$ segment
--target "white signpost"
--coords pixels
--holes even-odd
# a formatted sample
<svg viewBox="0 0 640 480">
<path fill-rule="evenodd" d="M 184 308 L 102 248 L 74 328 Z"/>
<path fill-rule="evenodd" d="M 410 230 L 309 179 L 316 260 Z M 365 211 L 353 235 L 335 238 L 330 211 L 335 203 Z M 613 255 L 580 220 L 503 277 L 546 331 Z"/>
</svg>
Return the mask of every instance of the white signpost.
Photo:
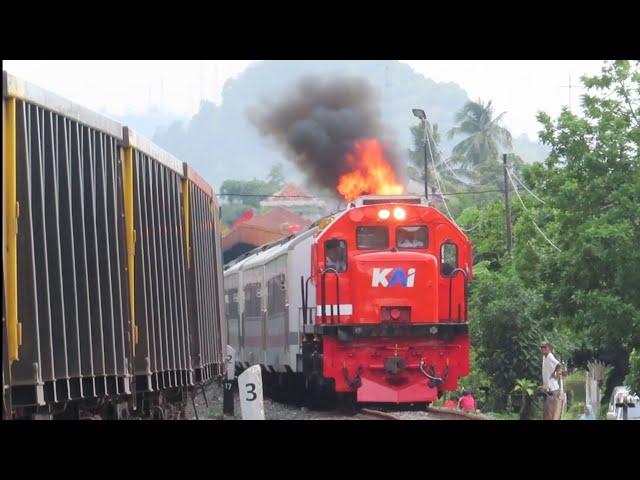
<svg viewBox="0 0 640 480">
<path fill-rule="evenodd" d="M 234 412 L 234 400 L 233 387 L 235 375 L 235 351 L 231 346 L 227 345 L 227 378 L 224 383 L 223 402 L 223 413 L 233 418 Z"/>
<path fill-rule="evenodd" d="M 245 370 L 238 378 L 238 385 L 240 398 L 241 414 L 243 420 L 265 420 L 264 411 L 263 394 L 261 370 L 259 365 L 254 365 Z"/>
<path fill-rule="evenodd" d="M 233 381 L 235 377 L 235 349 L 229 345 L 225 348 L 227 349 L 227 380 Z"/>
</svg>

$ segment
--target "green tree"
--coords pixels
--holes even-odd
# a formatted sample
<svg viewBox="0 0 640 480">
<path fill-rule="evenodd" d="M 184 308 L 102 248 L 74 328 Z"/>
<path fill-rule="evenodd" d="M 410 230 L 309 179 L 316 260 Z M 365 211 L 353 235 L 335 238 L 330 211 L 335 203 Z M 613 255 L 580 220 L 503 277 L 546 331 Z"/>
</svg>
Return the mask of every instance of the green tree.
<svg viewBox="0 0 640 480">
<path fill-rule="evenodd" d="M 625 377 L 625 382 L 630 388 L 634 393 L 640 394 L 640 349 L 634 349 L 630 357 L 630 369 L 629 374 Z"/>
<path fill-rule="evenodd" d="M 504 112 L 494 117 L 492 102 L 484 103 L 480 100 L 476 102 L 468 101 L 455 116 L 456 125 L 447 134 L 449 139 L 460 135 L 466 137 L 453 148 L 453 157 L 472 175 L 475 184 L 502 186 L 503 179 L 501 164 L 499 160 L 499 148 L 512 150 L 512 137 L 509 131 L 500 125 Z"/>
<path fill-rule="evenodd" d="M 510 132 L 499 124 L 505 112 L 501 113 L 497 117 L 493 117 L 493 109 L 491 100 L 485 104 L 480 100 L 476 102 L 468 101 L 455 116 L 456 125 L 448 132 L 448 137 L 452 138 L 459 134 L 467 137 L 453 148 L 453 155 L 460 155 L 466 158 L 470 165 L 477 166 L 489 161 L 498 159 L 499 152 L 497 147 L 512 148 L 512 138 Z"/>
<path fill-rule="evenodd" d="M 231 226 L 248 208 L 257 213 L 261 211 L 260 202 L 280 189 L 285 183 L 284 169 L 282 164 L 276 164 L 270 170 L 266 181 L 257 179 L 247 180 L 238 180 L 228 179 L 223 182 L 220 189 L 221 196 L 225 197 L 225 201 L 222 205 L 222 220 L 227 226 Z"/>
<path fill-rule="evenodd" d="M 474 173 L 464 167 L 465 160 L 457 155 L 447 159 L 443 154 L 440 148 L 441 138 L 437 124 L 433 124 L 433 131 L 429 133 L 430 145 L 428 172 L 429 172 L 429 193 L 456 193 L 470 189 Z M 425 161 L 424 128 L 422 123 L 410 128 L 413 138 L 414 148 L 409 150 L 409 158 L 408 173 L 409 177 L 420 184 L 424 184 L 425 172 Z M 447 198 L 447 205 L 454 217 L 466 208 L 474 204 L 478 199 L 467 195 L 460 196 L 452 195 Z M 440 209 L 447 215 L 447 209 L 442 205 Z M 430 159 L 433 154 L 433 163 Z"/>
<path fill-rule="evenodd" d="M 285 179 L 284 167 L 282 163 L 278 163 L 272 166 L 267 176 L 267 182 L 271 185 L 277 190 L 281 189 L 284 185 L 286 180 Z"/>
<path fill-rule="evenodd" d="M 537 116 L 543 127 L 539 138 L 553 149 L 545 163 L 532 166 L 524 172 L 525 181 L 538 192 L 546 204 L 530 208 L 561 251 L 556 251 L 538 236 L 533 238 L 529 251 L 520 251 L 520 264 L 536 265 L 528 271 L 527 282 L 536 283 L 544 299 L 542 316 L 555 325 L 579 332 L 588 350 L 614 367 L 607 386 L 607 395 L 613 386 L 621 383 L 629 369 L 629 354 L 635 348 L 640 347 L 640 206 L 640 62 L 617 61 L 606 63 L 600 75 L 581 78 L 588 94 L 582 96 L 583 115 L 574 114 L 565 108 L 555 121 L 543 112 Z"/>
<path fill-rule="evenodd" d="M 498 271 L 487 270 L 487 262 L 483 262 L 475 267 L 475 281 L 472 285 L 472 292 L 470 304 L 471 322 L 471 341 L 477 355 L 478 365 L 489 377 L 490 389 L 488 400 L 488 410 L 503 410 L 506 406 L 508 396 L 517 380 L 524 378 L 533 381 L 537 380 L 540 372 L 538 345 L 542 335 L 537 320 L 533 314 L 540 299 L 536 293 L 526 288 L 509 264 Z"/>
</svg>

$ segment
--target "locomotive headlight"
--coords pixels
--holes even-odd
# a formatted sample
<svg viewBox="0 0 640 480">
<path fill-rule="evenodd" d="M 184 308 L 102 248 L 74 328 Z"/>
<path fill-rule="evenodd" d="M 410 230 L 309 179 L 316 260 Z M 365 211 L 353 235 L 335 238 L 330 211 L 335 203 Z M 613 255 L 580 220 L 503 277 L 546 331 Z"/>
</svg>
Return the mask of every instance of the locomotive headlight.
<svg viewBox="0 0 640 480">
<path fill-rule="evenodd" d="M 386 209 L 380 209 L 378 213 L 378 217 L 383 220 L 385 220 L 389 218 L 390 216 L 390 211 Z"/>
<path fill-rule="evenodd" d="M 399 207 L 395 207 L 393 212 L 395 220 L 404 220 L 406 217 L 406 213 L 404 209 Z"/>
</svg>

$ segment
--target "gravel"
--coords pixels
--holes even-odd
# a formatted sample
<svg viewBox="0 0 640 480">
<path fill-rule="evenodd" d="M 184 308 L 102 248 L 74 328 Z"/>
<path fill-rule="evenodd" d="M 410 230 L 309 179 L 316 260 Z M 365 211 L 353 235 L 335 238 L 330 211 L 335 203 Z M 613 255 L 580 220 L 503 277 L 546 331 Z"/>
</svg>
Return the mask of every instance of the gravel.
<svg viewBox="0 0 640 480">
<path fill-rule="evenodd" d="M 274 401 L 269 398 L 265 397 L 264 400 L 265 420 L 357 420 L 358 418 L 334 411 L 317 411 L 306 408 Z M 241 420 L 240 403 L 237 389 L 234 393 L 234 417 L 228 417 L 223 415 L 223 393 L 222 386 L 215 382 L 205 388 L 208 404 L 207 408 L 201 389 L 195 399 L 196 409 L 198 413 L 199 420 Z M 186 412 L 186 418 L 192 420 L 196 419 L 193 408 L 192 403 L 188 401 Z"/>
<path fill-rule="evenodd" d="M 365 416 L 351 415 L 334 410 L 326 411 L 311 410 L 307 408 L 275 401 L 265 396 L 264 400 L 265 420 L 357 420 L 370 419 Z M 201 390 L 198 391 L 195 402 L 199 420 L 241 420 L 239 395 L 237 389 L 234 393 L 234 417 L 223 416 L 223 393 L 222 386 L 214 382 L 205 388 L 208 404 L 208 408 Z M 466 420 L 463 418 L 459 418 L 426 411 L 394 411 L 389 412 L 403 420 Z M 186 411 L 186 419 L 196 420 L 191 400 L 188 401 Z"/>
</svg>

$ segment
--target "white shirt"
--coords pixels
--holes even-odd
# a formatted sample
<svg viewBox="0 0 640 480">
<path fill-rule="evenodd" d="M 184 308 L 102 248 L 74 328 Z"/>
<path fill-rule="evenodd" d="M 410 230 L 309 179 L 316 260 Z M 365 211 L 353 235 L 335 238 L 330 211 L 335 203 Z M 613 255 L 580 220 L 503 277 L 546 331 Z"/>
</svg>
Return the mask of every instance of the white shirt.
<svg viewBox="0 0 640 480">
<path fill-rule="evenodd" d="M 419 240 L 403 240 L 399 243 L 399 247 L 404 248 L 411 248 L 424 247 L 423 243 Z"/>
<path fill-rule="evenodd" d="M 558 390 L 560 387 L 558 381 L 554 378 L 551 377 L 551 376 L 555 370 L 556 366 L 560 363 L 550 351 L 546 356 L 543 357 L 542 366 L 542 376 L 543 386 L 546 386 L 552 391 Z"/>
<path fill-rule="evenodd" d="M 327 256 L 326 261 L 326 268 L 331 268 L 335 269 L 337 272 L 342 272 L 346 270 L 346 265 L 344 261 L 340 260 L 334 260 Z"/>
</svg>

